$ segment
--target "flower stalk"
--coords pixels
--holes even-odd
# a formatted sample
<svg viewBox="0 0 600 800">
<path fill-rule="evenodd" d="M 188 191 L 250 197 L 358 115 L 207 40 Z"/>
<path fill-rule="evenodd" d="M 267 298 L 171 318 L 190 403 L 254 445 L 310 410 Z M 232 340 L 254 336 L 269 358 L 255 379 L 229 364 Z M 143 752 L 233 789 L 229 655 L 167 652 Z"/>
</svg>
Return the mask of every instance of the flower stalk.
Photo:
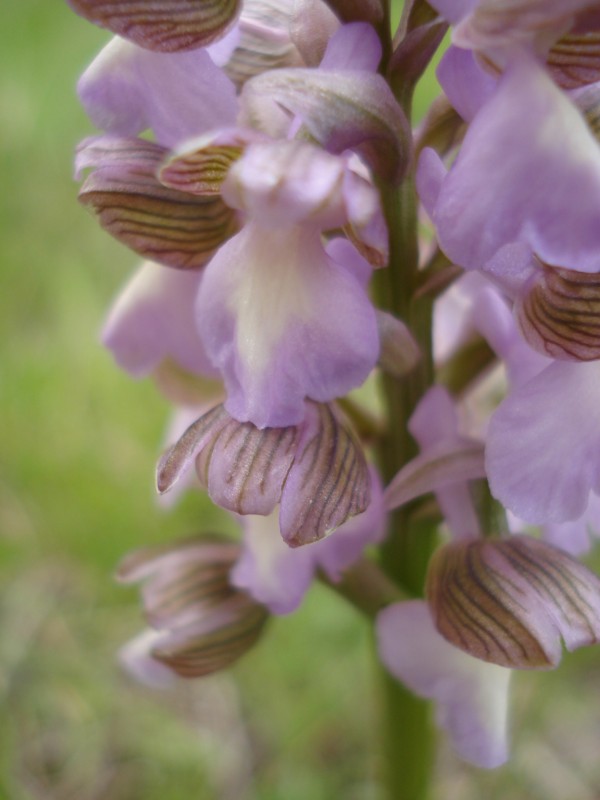
<svg viewBox="0 0 600 800">
<path fill-rule="evenodd" d="M 380 380 L 386 415 L 386 435 L 379 440 L 377 451 L 378 464 L 386 482 L 390 481 L 416 452 L 416 445 L 408 430 L 408 422 L 420 398 L 433 381 L 431 342 L 432 303 L 427 297 L 414 298 L 418 277 L 419 252 L 417 233 L 416 195 L 412 178 L 408 177 L 398 188 L 387 185 L 380 186 L 390 236 L 390 256 L 388 268 L 375 274 L 374 290 L 377 306 L 406 321 L 416 339 L 421 351 L 421 359 L 414 369 L 401 379 L 383 373 Z M 380 684 L 382 771 L 389 800 L 423 800 L 428 796 L 434 747 L 434 737 L 429 704 L 414 695 L 382 669 L 377 669 Z M 427 565 L 435 543 L 437 522 L 428 520 L 413 521 L 414 504 L 409 504 L 390 514 L 387 538 L 380 547 L 380 563 L 387 575 L 409 596 L 422 596 Z"/>
</svg>

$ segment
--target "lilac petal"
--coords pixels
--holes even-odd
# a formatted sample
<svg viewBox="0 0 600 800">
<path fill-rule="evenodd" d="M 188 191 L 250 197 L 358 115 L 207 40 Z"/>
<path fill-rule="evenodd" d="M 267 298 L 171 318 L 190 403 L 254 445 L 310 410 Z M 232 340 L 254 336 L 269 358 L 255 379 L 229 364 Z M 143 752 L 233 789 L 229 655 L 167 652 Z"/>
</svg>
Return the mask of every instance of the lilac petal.
<svg viewBox="0 0 600 800">
<path fill-rule="evenodd" d="M 222 68 L 227 64 L 240 44 L 241 40 L 240 19 L 238 23 L 232 27 L 226 35 L 209 45 L 206 49 L 211 59 L 216 66 Z"/>
<path fill-rule="evenodd" d="M 524 241 L 545 263 L 565 266 L 584 272 L 597 272 L 600 266 L 600 152 L 597 142 L 576 109 L 536 63 L 523 57 L 512 63 L 500 80 L 496 94 L 471 124 L 456 162 L 443 183 L 433 214 L 440 244 L 450 259 L 468 269 L 480 269 L 504 243 Z M 496 168 L 500 160 L 503 169 Z"/>
<path fill-rule="evenodd" d="M 137 636 L 122 647 L 119 652 L 118 658 L 124 669 L 140 682 L 152 688 L 165 689 L 173 686 L 175 679 L 174 673 L 166 666 L 155 660 L 151 655 L 151 650 L 163 640 L 165 634 L 152 630 L 147 630 Z"/>
<path fill-rule="evenodd" d="M 399 507 L 424 494 L 451 486 L 454 484 L 485 477 L 483 445 L 470 439 L 456 439 L 437 442 L 407 463 L 395 476 L 386 489 L 385 494 L 386 507 L 390 510 Z"/>
<path fill-rule="evenodd" d="M 103 329 L 102 338 L 104 345 L 110 349 L 119 365 L 136 377 L 148 376 L 165 358 L 171 358 L 187 371 L 203 375 L 214 375 L 216 371 L 208 359 L 199 336 L 196 331 L 193 309 L 194 300 L 201 280 L 201 273 L 167 270 L 151 262 L 146 262 L 134 276 L 122 292 L 113 306 Z"/>
<path fill-rule="evenodd" d="M 123 136 L 134 136 L 148 129 L 152 130 L 160 144 L 171 147 L 189 137 L 196 136 L 213 127 L 221 127 L 233 124 L 237 113 L 236 89 L 228 77 L 214 64 L 206 50 L 201 49 L 190 53 L 158 54 L 140 48 L 128 42 L 115 38 L 103 50 L 81 77 L 77 88 L 85 109 L 95 125 L 107 132 Z"/>
<path fill-rule="evenodd" d="M 572 25 L 574 15 L 592 5 L 591 0 L 481 0 L 455 30 L 454 40 L 459 46 L 477 49 L 486 49 L 520 45 L 529 40 L 541 51 Z"/>
<path fill-rule="evenodd" d="M 522 338 L 512 312 L 505 298 L 493 287 L 489 285 L 481 287 L 477 293 L 472 311 L 472 319 L 473 323 L 505 365 L 511 386 L 515 387 L 523 384 L 538 374 L 551 363 L 550 359 L 544 357 L 535 352 Z"/>
<path fill-rule="evenodd" d="M 342 572 L 358 559 L 367 545 L 378 543 L 383 538 L 385 531 L 385 516 L 379 479 L 372 469 L 371 474 L 371 501 L 367 510 L 343 523 L 333 536 L 300 548 L 290 548 L 281 537 L 276 514 L 265 517 L 248 516 L 244 518 L 244 539 L 242 553 L 231 574 L 233 585 L 245 590 L 257 601 L 268 607 L 273 614 L 288 614 L 298 608 L 318 568 L 323 569 L 332 581 L 340 580 Z"/>
<path fill-rule="evenodd" d="M 372 26 L 364 22 L 355 22 L 341 26 L 329 40 L 324 56 L 320 64 L 320 70 L 363 70 L 369 72 L 376 72 L 381 59 L 382 50 L 379 38 Z"/>
<path fill-rule="evenodd" d="M 516 388 L 500 405 L 490 421 L 486 452 L 486 466 L 492 493 L 516 515 L 530 523 L 559 522 L 576 519 L 585 510 L 590 490 L 600 491 L 600 365 L 592 363 L 555 362 L 527 383 Z"/>
<path fill-rule="evenodd" d="M 67 0 L 74 11 L 94 23 L 126 38 L 145 48 L 168 53 L 198 48 L 219 38 L 233 24 L 241 6 L 241 0 L 162 0 L 158 3 L 150 3 L 144 0 Z"/>
<path fill-rule="evenodd" d="M 328 257 L 323 249 L 318 231 L 301 227 L 266 230 L 255 224 L 247 224 L 240 233 L 222 246 L 205 271 L 196 307 L 198 327 L 210 358 L 223 374 L 228 394 L 227 409 L 236 419 L 252 421 L 257 427 L 294 425 L 303 419 L 305 396 L 323 403 L 343 395 L 363 382 L 377 361 L 379 348 L 375 313 L 363 289 L 354 277 Z"/>
<path fill-rule="evenodd" d="M 96 214 L 102 227 L 117 239 L 141 255 L 154 261 L 179 269 L 194 269 L 205 264 L 215 251 L 238 227 L 237 214 L 227 207 L 219 196 L 196 197 L 168 188 L 159 183 L 156 174 L 166 152 L 164 148 L 146 140 L 104 136 L 83 142 L 79 149 L 76 162 L 78 172 L 91 166 L 94 170 L 84 181 L 79 194 L 79 201 Z"/>
<path fill-rule="evenodd" d="M 544 540 L 549 544 L 561 549 L 574 556 L 579 556 L 589 552 L 592 545 L 591 538 L 597 539 L 600 534 L 600 496 L 591 493 L 587 507 L 581 517 L 569 522 L 548 524 L 543 527 L 542 534 Z"/>
<path fill-rule="evenodd" d="M 476 60 L 472 52 L 452 46 L 445 53 L 436 71 L 437 78 L 448 99 L 464 120 L 470 122 L 486 101 L 490 99 L 497 87 L 497 78 L 484 71 Z"/>
<path fill-rule="evenodd" d="M 430 218 L 433 219 L 437 202 L 445 179 L 447 175 L 447 170 L 442 160 L 436 151 L 431 148 L 425 148 L 422 152 L 419 159 L 416 178 L 416 186 L 421 201 Z"/>
<path fill-rule="evenodd" d="M 422 451 L 427 449 L 444 440 L 451 441 L 459 438 L 458 429 L 458 418 L 456 409 L 448 391 L 443 386 L 434 386 L 424 394 L 409 421 L 408 427 L 411 434 L 418 443 Z"/>
<path fill-rule="evenodd" d="M 241 556 L 231 573 L 231 580 L 235 586 L 248 592 L 254 599 L 267 607 L 273 614 L 282 615 L 290 613 L 297 609 L 312 581 L 315 569 L 314 550 L 320 543 L 300 548 L 292 549 L 284 542 L 280 534 L 277 513 L 266 516 L 249 516 L 244 518 L 244 537 Z"/>
<path fill-rule="evenodd" d="M 298 547 L 321 539 L 337 528 L 348 519 L 364 511 L 369 505 L 371 493 L 371 482 L 362 447 L 349 427 L 341 422 L 332 406 L 311 404 L 307 406 L 306 416 L 300 431 L 296 454 L 281 496 L 280 519 L 281 534 L 289 546 Z"/>
<path fill-rule="evenodd" d="M 290 25 L 290 36 L 301 56 L 305 66 L 312 67 L 317 67 L 321 61 L 329 41 L 340 26 L 340 21 L 328 5 L 320 0 L 295 0 L 292 19 Z"/>
<path fill-rule="evenodd" d="M 355 194 L 363 189 L 367 192 L 359 208 L 365 223 L 375 214 L 379 207 L 376 191 L 367 181 L 355 175 L 358 187 L 345 187 L 344 182 L 347 165 L 345 160 L 302 141 L 267 141 L 252 143 L 231 167 L 222 188 L 223 197 L 229 206 L 245 211 L 249 217 L 267 228 L 277 228 L 302 222 L 311 222 L 323 229 L 336 228 L 348 221 L 344 194 Z"/>
<path fill-rule="evenodd" d="M 425 393 L 409 421 L 409 430 L 420 446 L 423 455 L 440 446 L 442 442 L 460 444 L 464 441 L 459 436 L 457 411 L 448 391 L 440 386 L 434 386 Z M 453 483 L 449 486 L 437 488 L 435 494 L 444 517 L 455 538 L 471 538 L 479 534 L 480 528 L 467 481 Z"/>
<path fill-rule="evenodd" d="M 389 238 L 387 226 L 380 202 L 380 197 L 371 180 L 362 176 L 353 170 L 350 166 L 344 172 L 342 191 L 348 224 L 344 230 L 355 246 L 376 269 L 387 265 L 389 258 Z"/>
<path fill-rule="evenodd" d="M 362 71 L 344 70 L 325 71 L 305 69 L 284 69 L 263 73 L 245 84 L 241 97 L 242 119 L 251 122 L 271 104 L 278 104 L 291 113 L 300 117 L 312 136 L 327 150 L 338 154 L 348 149 L 356 149 L 374 170 L 392 180 L 400 180 L 410 162 L 411 132 L 405 116 L 382 76 Z"/>
<path fill-rule="evenodd" d="M 325 249 L 328 256 L 337 264 L 344 269 L 355 278 L 358 283 L 366 290 L 372 275 L 372 266 L 348 240 L 341 237 L 334 237 L 327 242 Z"/>
<path fill-rule="evenodd" d="M 508 758 L 507 724 L 508 689 L 511 670 L 482 662 L 462 652 L 448 643 L 434 628 L 427 605 L 420 600 L 393 604 L 379 613 L 377 620 L 377 637 L 380 656 L 387 669 L 417 695 L 435 702 L 437 724 L 450 735 L 453 744 L 461 757 L 481 767 L 490 768 L 499 767 Z"/>
<path fill-rule="evenodd" d="M 483 270 L 495 284 L 499 288 L 510 298 L 514 300 L 523 292 L 527 284 L 539 270 L 540 262 L 533 254 L 529 245 L 523 242 L 513 242 L 501 246 L 492 258 L 484 265 Z"/>
</svg>

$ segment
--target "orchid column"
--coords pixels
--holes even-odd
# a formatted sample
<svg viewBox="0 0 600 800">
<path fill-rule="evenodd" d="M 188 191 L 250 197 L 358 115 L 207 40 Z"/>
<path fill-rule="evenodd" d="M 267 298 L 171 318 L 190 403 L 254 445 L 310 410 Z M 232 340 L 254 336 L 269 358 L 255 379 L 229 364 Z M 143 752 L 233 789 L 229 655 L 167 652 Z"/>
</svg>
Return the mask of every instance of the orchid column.
<svg viewBox="0 0 600 800">
<path fill-rule="evenodd" d="M 547 668 L 559 662 L 562 638 L 569 649 L 598 641 L 600 581 L 572 557 L 586 549 L 586 528 L 596 521 L 600 483 L 597 371 L 600 251 L 600 151 L 597 140 L 598 8 L 587 2 L 498 2 L 406 2 L 398 30 L 392 33 L 387 0 L 160 0 L 68 0 L 76 12 L 116 34 L 80 79 L 79 96 L 101 134 L 83 141 L 77 153 L 77 173 L 88 170 L 79 197 L 107 231 L 145 259 L 108 316 L 103 337 L 119 364 L 136 377 L 151 375 L 175 407 L 166 450 L 158 464 L 157 487 L 167 504 L 183 489 L 202 488 L 241 523 L 237 542 L 206 534 L 127 557 L 118 574 L 123 581 L 145 579 L 144 604 L 151 629 L 125 647 L 122 660 L 140 679 L 154 685 L 204 675 L 236 662 L 264 633 L 267 620 L 296 610 L 314 578 L 323 580 L 373 620 L 382 669 L 382 774 L 390 799 L 419 800 L 428 794 L 434 739 L 428 700 L 462 758 L 492 768 L 507 760 L 507 694 L 511 669 Z M 438 73 L 447 95 L 436 101 L 415 134 L 411 131 L 411 94 L 451 24 L 456 28 Z M 507 382 L 480 385 L 490 365 L 503 363 L 511 390 L 495 411 Z M 557 409 L 576 404 L 580 414 L 556 435 Z M 526 523 L 542 524 L 542 540 L 522 531 Z M 564 453 L 575 454 L 575 469 L 563 470 Z"/>
</svg>

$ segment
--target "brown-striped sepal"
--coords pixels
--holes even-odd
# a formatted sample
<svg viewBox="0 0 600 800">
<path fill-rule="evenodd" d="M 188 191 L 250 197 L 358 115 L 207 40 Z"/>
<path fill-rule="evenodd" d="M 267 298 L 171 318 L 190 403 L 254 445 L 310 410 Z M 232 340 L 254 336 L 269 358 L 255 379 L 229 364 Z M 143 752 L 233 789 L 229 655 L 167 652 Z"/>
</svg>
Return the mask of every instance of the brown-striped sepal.
<svg viewBox="0 0 600 800">
<path fill-rule="evenodd" d="M 193 269 L 205 265 L 221 244 L 236 232 L 239 226 L 236 212 L 229 208 L 219 196 L 196 196 L 164 186 L 155 176 L 168 151 L 155 143 L 140 139 L 105 136 L 84 142 L 78 151 L 77 162 L 78 172 L 88 167 L 93 170 L 84 181 L 79 194 L 80 202 L 94 212 L 103 228 L 120 241 L 142 256 L 167 266 L 182 269 Z"/>
<path fill-rule="evenodd" d="M 524 336 L 531 346 L 543 354 L 560 360 L 590 361 L 600 359 L 600 275 L 544 266 L 540 275 L 530 290 L 515 302 L 515 315 Z"/>
<path fill-rule="evenodd" d="M 239 591 L 227 601 L 209 610 L 201 619 L 184 627 L 171 631 L 168 636 L 157 641 L 152 648 L 151 656 L 183 678 L 194 678 L 206 676 L 229 667 L 249 651 L 258 641 L 269 618 L 268 611 L 245 594 Z"/>
<path fill-rule="evenodd" d="M 307 415 L 300 429 L 300 436 L 293 465 L 287 478 L 281 500 L 280 525 L 282 536 L 292 548 L 319 540 L 333 531 L 348 519 L 364 511 L 369 504 L 371 497 L 371 482 L 367 465 L 361 445 L 351 429 L 341 418 L 332 404 L 307 403 Z"/>
<path fill-rule="evenodd" d="M 525 669 L 553 667 L 560 661 L 563 641 L 568 651 L 598 642 L 600 635 L 600 579 L 565 552 L 527 536 L 513 536 L 507 539 L 452 542 L 439 549 L 431 560 L 426 586 L 427 597 L 437 629 L 452 644 L 478 658 L 501 666 Z"/>
<path fill-rule="evenodd" d="M 160 493 L 168 491 L 188 467 L 194 464 L 201 483 L 206 486 L 213 501 L 223 507 L 240 514 L 270 514 L 279 500 L 284 483 L 293 461 L 298 433 L 296 427 L 258 429 L 251 422 L 242 423 L 232 418 L 220 404 L 193 423 L 174 446 L 164 454 L 157 468 L 157 487 Z"/>
<path fill-rule="evenodd" d="M 185 624 L 197 617 L 208 609 L 227 600 L 237 592 L 229 580 L 229 574 L 240 554 L 240 548 L 237 544 L 221 539 L 205 536 L 191 538 L 175 544 L 142 548 L 127 555 L 118 568 L 116 577 L 119 582 L 126 583 L 144 581 L 142 593 L 144 610 L 147 621 L 155 628 L 163 628 Z"/>
<path fill-rule="evenodd" d="M 484 448 L 480 442 L 464 438 L 458 438 L 448 441 L 442 441 L 432 445 L 411 460 L 396 474 L 387 487 L 384 494 L 385 503 L 388 510 L 395 509 L 425 494 L 460 483 L 485 477 Z"/>
<path fill-rule="evenodd" d="M 258 127 L 270 133 L 265 120 L 270 124 L 272 115 L 267 112 L 270 106 L 280 107 L 301 118 L 308 132 L 318 143 L 331 152 L 340 153 L 348 149 L 356 149 L 374 170 L 390 181 L 400 181 L 407 168 L 411 157 L 412 135 L 406 118 L 385 81 L 380 75 L 358 70 L 280 69 L 258 75 L 245 84 L 241 97 L 243 123 L 251 127 Z"/>
<path fill-rule="evenodd" d="M 600 31 L 591 31 L 586 33 L 576 34 L 569 34 L 560 39 L 551 49 L 547 58 L 547 63 L 553 78 L 561 88 L 568 90 L 576 89 L 582 86 L 594 83 L 600 80 Z"/>
<path fill-rule="evenodd" d="M 280 530 L 288 545 L 295 547 L 321 539 L 351 517 L 365 511 L 370 501 L 370 477 L 360 443 L 332 406 L 307 402 L 307 410 L 303 423 L 294 427 L 259 429 L 249 422 L 242 423 L 230 417 L 221 404 L 196 421 L 161 459 L 157 469 L 157 486 L 160 493 L 167 492 L 193 463 L 200 480 L 215 503 L 239 514 L 269 514 L 280 503 Z"/>
<path fill-rule="evenodd" d="M 223 69 L 239 90 L 245 82 L 256 75 L 269 70 L 288 67 L 305 66 L 302 58 L 292 39 L 292 11 L 296 10 L 296 4 L 279 0 L 246 0 L 239 22 L 239 43 Z"/>
<path fill-rule="evenodd" d="M 152 0 L 67 0 L 74 11 L 100 27 L 106 28 L 146 49 L 163 52 L 174 52 L 195 49 L 209 44 L 222 36 L 235 21 L 241 6 L 241 0 Z"/>
<path fill-rule="evenodd" d="M 587 124 L 595 138 L 600 141 L 600 85 L 597 83 L 588 85 L 577 92 L 573 99 L 576 105 L 584 115 Z"/>
<path fill-rule="evenodd" d="M 227 130 L 207 135 L 186 143 L 185 147 L 169 154 L 159 169 L 158 178 L 164 186 L 183 192 L 198 195 L 219 195 L 222 185 L 232 164 L 240 158 L 247 144 L 258 140 L 263 141 L 265 137 L 255 132 L 238 129 Z"/>
</svg>

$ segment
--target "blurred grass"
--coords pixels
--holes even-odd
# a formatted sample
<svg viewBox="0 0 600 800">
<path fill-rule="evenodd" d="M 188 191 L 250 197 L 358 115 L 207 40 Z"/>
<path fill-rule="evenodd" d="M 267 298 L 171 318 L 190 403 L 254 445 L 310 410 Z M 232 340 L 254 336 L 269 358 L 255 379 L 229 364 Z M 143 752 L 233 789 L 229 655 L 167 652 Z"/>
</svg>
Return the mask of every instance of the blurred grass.
<svg viewBox="0 0 600 800">
<path fill-rule="evenodd" d="M 229 674 L 181 686 L 174 694 L 151 693 L 130 683 L 114 665 L 115 650 L 141 625 L 135 591 L 114 587 L 110 575 L 121 556 L 134 547 L 226 524 L 200 497 L 189 497 L 173 512 L 158 511 L 153 497 L 153 469 L 168 409 L 149 383 L 132 381 L 117 370 L 96 339 L 108 303 L 135 264 L 135 257 L 105 236 L 76 202 L 77 187 L 70 179 L 74 144 L 93 131 L 77 103 L 73 86 L 78 74 L 108 37 L 73 15 L 62 1 L 24 0 L 4 5 L 0 43 L 0 113 L 4 187 L 0 196 L 1 252 L 4 291 L 0 295 L 0 332 L 2 336 L 0 487 L 0 699 L 0 798 L 12 800 L 246 800 L 377 800 L 374 718 L 376 711 L 371 680 L 370 633 L 362 621 L 323 588 L 316 587 L 299 613 L 273 624 L 266 641 Z M 489 774 L 465 768 L 443 747 L 437 779 L 439 798 L 563 798 L 589 800 L 600 797 L 600 769 L 595 751 L 600 738 L 598 655 L 591 652 L 569 657 L 567 667 L 550 675 L 521 676 L 517 688 L 514 759 L 509 767 Z"/>
</svg>

